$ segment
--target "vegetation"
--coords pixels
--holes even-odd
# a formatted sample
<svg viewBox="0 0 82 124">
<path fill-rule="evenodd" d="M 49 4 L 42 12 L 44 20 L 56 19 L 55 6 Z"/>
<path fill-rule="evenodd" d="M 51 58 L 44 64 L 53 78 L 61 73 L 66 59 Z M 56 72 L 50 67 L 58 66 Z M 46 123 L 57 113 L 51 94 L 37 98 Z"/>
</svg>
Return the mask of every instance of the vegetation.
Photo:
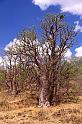
<svg viewBox="0 0 82 124">
<path fill-rule="evenodd" d="M 76 80 L 76 79 L 81 73 L 82 63 L 81 59 L 75 58 L 70 59 L 70 61 L 65 60 L 64 56 L 68 49 L 70 49 L 74 43 L 75 38 L 77 34 L 74 30 L 74 27 L 71 26 L 66 23 L 64 19 L 64 15 L 60 14 L 56 15 L 47 15 L 42 19 L 41 24 L 42 34 L 40 40 L 37 36 L 37 35 L 36 31 L 32 28 L 32 29 L 23 30 L 19 35 L 17 38 L 16 42 L 12 43 L 12 45 L 7 48 L 5 52 L 4 62 L 4 66 L 2 70 L 0 72 L 0 81 L 5 83 L 3 83 L 3 87 L 6 87 L 9 93 L 15 96 L 22 92 L 24 92 L 28 90 L 30 90 L 33 96 L 33 90 L 36 95 L 36 98 L 38 101 L 39 106 L 49 106 L 55 104 L 56 104 L 63 99 L 65 100 L 66 96 L 68 97 L 70 96 L 71 98 L 71 93 L 77 92 L 75 91 L 76 84 L 71 83 L 72 80 Z"/>
</svg>

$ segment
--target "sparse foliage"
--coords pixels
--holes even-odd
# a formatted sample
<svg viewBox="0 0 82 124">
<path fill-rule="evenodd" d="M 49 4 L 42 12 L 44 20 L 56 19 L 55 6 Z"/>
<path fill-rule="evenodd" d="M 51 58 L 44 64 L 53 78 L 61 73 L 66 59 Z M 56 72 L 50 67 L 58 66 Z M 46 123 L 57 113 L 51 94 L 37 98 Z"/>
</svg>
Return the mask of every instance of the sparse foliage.
<svg viewBox="0 0 82 124">
<path fill-rule="evenodd" d="M 6 55 L 8 59 L 8 65 L 7 72 L 9 79 L 7 84 L 11 90 L 15 95 L 18 93 L 19 89 L 22 89 L 22 91 L 24 87 L 24 83 L 26 83 L 31 86 L 32 85 L 36 87 L 39 95 L 39 105 L 42 106 L 49 106 L 52 104 L 56 103 L 58 100 L 59 92 L 62 86 L 63 87 L 64 87 L 67 93 L 69 89 L 69 82 L 74 73 L 74 67 L 67 62 L 64 59 L 64 55 L 69 48 L 73 45 L 74 39 L 76 35 L 76 32 L 74 31 L 74 27 L 67 25 L 64 19 L 64 15 L 60 14 L 58 15 L 48 15 L 43 18 L 41 22 L 42 34 L 42 38 L 39 42 L 39 38 L 38 40 L 37 35 L 34 29 L 30 29 L 22 31 L 18 38 L 16 43 L 6 51 Z M 10 81 L 10 85 L 9 83 Z"/>
</svg>

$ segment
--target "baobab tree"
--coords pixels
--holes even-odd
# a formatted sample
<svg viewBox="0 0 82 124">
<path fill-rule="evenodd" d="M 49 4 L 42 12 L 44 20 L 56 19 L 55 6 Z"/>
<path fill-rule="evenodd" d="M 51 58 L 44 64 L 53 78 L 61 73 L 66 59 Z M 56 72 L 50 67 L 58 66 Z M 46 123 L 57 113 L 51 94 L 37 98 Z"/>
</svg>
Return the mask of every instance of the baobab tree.
<svg viewBox="0 0 82 124">
<path fill-rule="evenodd" d="M 25 59 L 25 65 L 27 69 L 30 68 L 33 70 L 33 74 L 34 74 L 39 85 L 39 105 L 42 106 L 49 106 L 52 102 L 52 101 L 56 102 L 56 99 L 58 87 L 60 82 L 59 83 L 59 78 L 61 67 L 61 62 L 63 57 L 65 53 L 73 44 L 74 39 L 76 35 L 76 32 L 74 31 L 74 27 L 71 26 L 66 23 L 62 14 L 58 14 L 60 15 L 48 15 L 42 19 L 44 20 L 41 21 L 42 35 L 42 40 L 37 42 L 37 38 L 36 33 L 34 30 L 27 30 L 22 32 L 19 38 L 23 44 L 22 49 L 22 53 Z M 28 75 L 31 76 L 33 75 Z"/>
<path fill-rule="evenodd" d="M 42 38 L 40 41 L 37 37 L 37 35 L 34 29 L 30 29 L 22 31 L 18 38 L 18 39 L 20 42 L 20 44 L 16 45 L 15 50 L 13 53 L 13 57 L 16 56 L 17 64 L 18 65 L 20 65 L 20 73 L 22 77 L 21 70 L 26 70 L 27 74 L 26 74 L 28 79 L 30 79 L 30 84 L 32 81 L 37 82 L 37 86 L 39 90 L 39 105 L 42 106 L 49 106 L 53 103 L 57 101 L 57 95 L 58 91 L 61 81 L 61 71 L 63 58 L 65 54 L 65 53 L 73 44 L 75 37 L 77 33 L 74 31 L 74 27 L 71 26 L 66 23 L 62 14 L 58 14 L 60 15 L 48 15 L 43 18 L 41 22 L 42 34 Z M 16 69 L 16 60 L 15 62 L 15 71 Z"/>
<path fill-rule="evenodd" d="M 65 53 L 73 44 L 74 39 L 76 35 L 76 32 L 74 31 L 74 27 L 70 26 L 65 22 L 64 17 L 64 16 L 60 14 L 58 15 L 48 15 L 42 19 L 41 26 L 43 30 L 43 39 L 44 43 L 46 43 L 46 41 L 49 46 L 48 50 L 49 49 L 51 53 L 50 55 L 48 51 L 46 51 L 47 55 L 46 56 L 47 60 L 44 68 L 43 69 L 44 71 L 42 80 L 41 95 L 40 99 L 41 103 L 39 103 L 43 105 L 43 106 L 47 104 L 50 105 L 51 102 L 54 101 L 56 102 L 57 88 L 58 90 L 59 82 L 58 80 L 60 76 L 61 63 L 62 59 L 65 54 Z M 44 69 L 45 67 L 45 71 Z"/>
</svg>

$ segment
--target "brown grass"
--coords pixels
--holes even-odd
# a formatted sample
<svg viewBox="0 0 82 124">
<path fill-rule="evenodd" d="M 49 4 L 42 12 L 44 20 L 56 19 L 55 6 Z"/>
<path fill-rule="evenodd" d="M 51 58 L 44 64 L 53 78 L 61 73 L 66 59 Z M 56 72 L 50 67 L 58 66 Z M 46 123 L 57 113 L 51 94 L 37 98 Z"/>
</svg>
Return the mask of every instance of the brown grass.
<svg viewBox="0 0 82 124">
<path fill-rule="evenodd" d="M 36 106 L 33 106 L 35 102 L 37 105 L 37 103 L 34 99 L 32 95 L 32 97 L 28 95 L 28 93 L 21 94 L 18 96 L 16 97 L 10 96 L 9 97 L 7 93 L 0 93 L 0 124 L 82 124 L 82 95 L 80 98 L 79 96 L 79 101 L 76 103 L 63 103 L 59 105 L 50 107 L 48 108 L 40 108 Z"/>
</svg>

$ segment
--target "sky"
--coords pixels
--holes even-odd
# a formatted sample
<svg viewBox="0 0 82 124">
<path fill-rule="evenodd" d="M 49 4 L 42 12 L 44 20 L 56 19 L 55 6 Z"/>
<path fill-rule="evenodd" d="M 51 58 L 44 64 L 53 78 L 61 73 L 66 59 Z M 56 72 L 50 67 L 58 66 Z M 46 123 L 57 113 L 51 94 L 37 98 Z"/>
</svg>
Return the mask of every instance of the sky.
<svg viewBox="0 0 82 124">
<path fill-rule="evenodd" d="M 74 55 L 77 57 L 81 57 L 82 55 L 82 0 L 0 0 L 0 56 L 4 56 L 3 55 L 4 49 L 12 42 L 23 29 L 34 26 L 37 31 L 40 31 L 40 22 L 44 15 L 52 13 L 56 14 L 57 13 L 62 13 L 65 15 L 65 19 L 70 25 L 74 25 L 75 27 L 75 31 L 78 31 L 78 34 L 75 40 L 78 42 L 66 53 L 67 58 L 73 55 Z M 1 61 L 1 57 L 0 58 Z"/>
</svg>

